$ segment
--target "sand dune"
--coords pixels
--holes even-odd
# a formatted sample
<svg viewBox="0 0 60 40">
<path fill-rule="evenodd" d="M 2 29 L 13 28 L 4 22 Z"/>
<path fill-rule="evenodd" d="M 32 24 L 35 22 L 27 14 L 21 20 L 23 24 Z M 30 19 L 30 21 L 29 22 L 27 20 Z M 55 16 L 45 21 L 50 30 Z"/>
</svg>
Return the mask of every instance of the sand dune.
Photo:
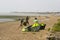
<svg viewBox="0 0 60 40">
<path fill-rule="evenodd" d="M 49 17 L 46 17 L 46 16 L 40 16 L 40 17 L 37 17 L 39 20 L 44 20 L 40 22 L 46 23 L 47 24 L 45 30 L 41 30 L 39 32 L 23 32 L 21 30 L 22 27 L 20 26 L 20 28 L 19 28 L 20 22 L 19 21 L 15 21 L 15 22 L 6 22 L 6 23 L 0 23 L 0 40 L 46 40 L 46 37 L 48 32 L 47 30 L 49 27 L 52 27 L 54 23 L 56 23 L 57 22 L 57 19 L 60 19 L 60 17 L 59 16 L 49 16 Z M 32 20 L 34 19 L 34 17 L 31 17 L 29 21 L 30 22 L 30 24 L 33 24 Z M 19 28 L 19 29 L 18 29 Z"/>
</svg>

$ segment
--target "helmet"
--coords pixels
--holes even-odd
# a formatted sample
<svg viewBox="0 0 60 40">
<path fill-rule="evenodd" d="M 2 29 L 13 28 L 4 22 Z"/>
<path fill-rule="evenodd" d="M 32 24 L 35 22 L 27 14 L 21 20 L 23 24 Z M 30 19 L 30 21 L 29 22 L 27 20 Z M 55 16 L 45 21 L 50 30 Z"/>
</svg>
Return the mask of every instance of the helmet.
<svg viewBox="0 0 60 40">
<path fill-rule="evenodd" d="M 35 19 L 37 19 L 36 17 Z"/>
</svg>

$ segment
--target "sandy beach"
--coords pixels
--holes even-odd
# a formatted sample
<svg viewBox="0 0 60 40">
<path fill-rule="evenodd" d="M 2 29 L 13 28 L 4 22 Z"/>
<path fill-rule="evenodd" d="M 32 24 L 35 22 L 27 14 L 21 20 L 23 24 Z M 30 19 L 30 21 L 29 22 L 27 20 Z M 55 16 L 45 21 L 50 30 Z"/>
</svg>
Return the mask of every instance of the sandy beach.
<svg viewBox="0 0 60 40">
<path fill-rule="evenodd" d="M 51 27 L 56 23 L 59 18 L 60 20 L 60 16 L 57 16 L 51 15 L 49 16 L 39 16 L 37 17 L 40 21 L 41 19 L 40 23 L 45 23 L 46 25 L 46 26 L 45 30 L 41 30 L 38 32 L 23 32 L 21 31 L 22 27 L 20 25 L 20 21 L 9 22 L 1 23 L 0 24 L 0 40 L 46 40 L 47 33 L 48 33 L 47 29 Z M 32 20 L 36 17 L 32 17 L 31 17 L 29 21 L 30 24 L 33 24 Z M 18 30 L 18 28 L 19 28 L 19 29 Z"/>
</svg>

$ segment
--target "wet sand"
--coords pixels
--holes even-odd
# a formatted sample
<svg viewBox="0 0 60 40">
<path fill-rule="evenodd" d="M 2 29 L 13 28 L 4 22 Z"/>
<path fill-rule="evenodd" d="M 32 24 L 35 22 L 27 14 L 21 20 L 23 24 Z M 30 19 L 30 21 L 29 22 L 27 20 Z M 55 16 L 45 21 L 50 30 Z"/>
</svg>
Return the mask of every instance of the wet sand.
<svg viewBox="0 0 60 40">
<path fill-rule="evenodd" d="M 42 16 L 36 17 L 40 20 L 43 20 L 39 22 L 41 23 L 42 22 L 46 24 L 46 26 L 45 30 L 41 30 L 38 32 L 22 32 L 21 29 L 23 27 L 19 26 L 20 24 L 20 22 L 18 21 L 10 22 L 0 23 L 0 40 L 46 40 L 47 33 L 48 33 L 47 29 L 53 26 L 55 22 L 56 23 L 58 18 L 59 20 L 60 18 L 60 16 L 52 16 L 54 15 L 50 16 L 46 17 L 48 16 Z M 31 25 L 32 23 L 33 25 L 32 19 L 33 21 L 34 17 L 31 17 L 29 21 Z"/>
</svg>

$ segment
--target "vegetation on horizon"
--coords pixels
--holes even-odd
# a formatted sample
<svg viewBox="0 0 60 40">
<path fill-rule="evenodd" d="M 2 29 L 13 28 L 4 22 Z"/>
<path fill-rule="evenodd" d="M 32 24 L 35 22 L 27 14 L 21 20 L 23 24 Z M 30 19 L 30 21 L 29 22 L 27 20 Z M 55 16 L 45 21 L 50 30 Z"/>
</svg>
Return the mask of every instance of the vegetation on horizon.
<svg viewBox="0 0 60 40">
<path fill-rule="evenodd" d="M 0 16 L 0 18 L 19 18 L 21 16 Z"/>
</svg>

